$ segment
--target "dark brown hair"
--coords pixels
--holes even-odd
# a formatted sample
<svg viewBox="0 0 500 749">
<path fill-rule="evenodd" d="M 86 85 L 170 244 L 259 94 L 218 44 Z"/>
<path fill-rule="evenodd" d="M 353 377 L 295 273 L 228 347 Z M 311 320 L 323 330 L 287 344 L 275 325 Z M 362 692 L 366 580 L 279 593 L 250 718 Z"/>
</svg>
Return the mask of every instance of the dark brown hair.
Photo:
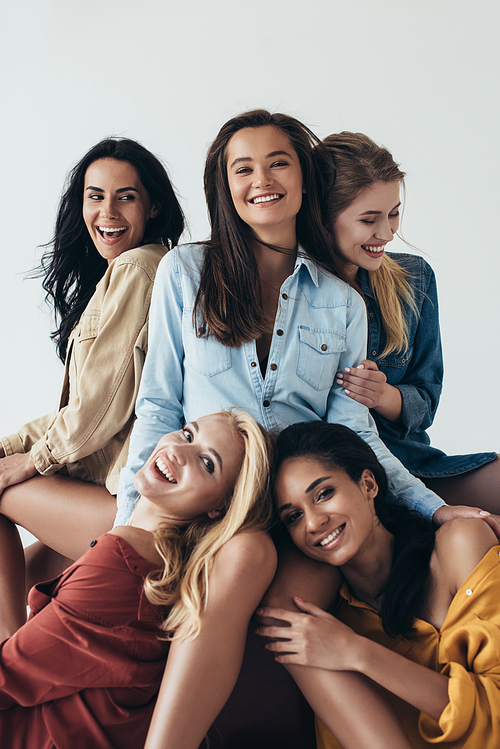
<svg viewBox="0 0 500 749">
<path fill-rule="evenodd" d="M 293 117 L 278 113 L 272 114 L 266 110 L 254 110 L 232 118 L 221 129 L 208 151 L 204 177 L 205 194 L 212 227 L 210 240 L 206 242 L 206 251 L 193 316 L 193 323 L 199 336 L 213 335 L 223 345 L 237 347 L 258 337 L 266 328 L 261 302 L 259 272 L 251 245 L 252 237 L 250 229 L 240 218 L 234 206 L 229 187 L 227 172 L 227 146 L 232 136 L 241 129 L 271 126 L 280 130 L 287 136 L 299 159 L 305 193 L 296 220 L 297 239 L 306 255 L 327 271 L 344 278 L 341 263 L 332 257 L 326 227 L 322 224 L 317 175 L 312 155 L 313 144 L 321 148 L 320 142 L 308 128 Z M 284 248 L 274 247 L 278 252 Z"/>
</svg>

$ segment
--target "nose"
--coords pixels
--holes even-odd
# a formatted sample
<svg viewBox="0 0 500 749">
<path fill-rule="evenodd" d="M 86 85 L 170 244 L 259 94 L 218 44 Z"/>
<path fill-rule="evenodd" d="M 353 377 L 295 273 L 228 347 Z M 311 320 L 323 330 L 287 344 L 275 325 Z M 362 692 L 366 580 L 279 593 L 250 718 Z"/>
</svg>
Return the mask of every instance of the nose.
<svg viewBox="0 0 500 749">
<path fill-rule="evenodd" d="M 315 533 L 319 531 L 322 527 L 328 520 L 328 516 L 323 512 L 316 506 L 315 507 L 309 508 L 305 511 L 305 519 L 307 530 L 311 533 Z"/>
<path fill-rule="evenodd" d="M 393 240 L 393 236 L 397 230 L 397 226 L 398 225 L 394 226 L 394 219 L 387 218 L 379 223 L 374 234 L 374 238 L 382 241 L 389 242 Z"/>
<path fill-rule="evenodd" d="M 118 218 L 118 211 L 116 207 L 115 202 L 111 197 L 105 197 L 100 204 L 100 212 L 103 218 L 108 219 Z"/>
<path fill-rule="evenodd" d="M 254 186 L 261 187 L 268 187 L 272 185 L 274 181 L 272 174 L 267 168 L 263 167 L 256 167 L 254 170 Z"/>
</svg>

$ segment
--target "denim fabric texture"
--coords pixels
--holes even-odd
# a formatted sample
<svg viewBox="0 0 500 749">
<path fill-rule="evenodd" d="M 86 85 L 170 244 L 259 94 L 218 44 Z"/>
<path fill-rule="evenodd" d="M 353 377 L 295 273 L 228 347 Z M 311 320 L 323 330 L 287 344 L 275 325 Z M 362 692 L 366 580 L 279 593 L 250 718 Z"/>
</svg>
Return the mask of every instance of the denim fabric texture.
<svg viewBox="0 0 500 749">
<path fill-rule="evenodd" d="M 131 437 L 129 459 L 119 479 L 117 524 L 126 523 L 138 498 L 132 479 L 164 434 L 179 429 L 184 423 L 230 406 L 244 408 L 268 429 L 275 427 L 281 429 L 294 422 L 324 419 L 348 425 L 370 444 L 388 472 L 391 489 L 395 496 L 429 518 L 444 502 L 412 476 L 384 446 L 378 435 L 375 424 L 367 408 L 349 398 L 335 382 L 336 372 L 346 366 L 356 366 L 365 358 L 367 334 L 366 307 L 360 295 L 345 283 L 321 270 L 310 260 L 299 255 L 293 273 L 282 285 L 265 378 L 262 377 L 254 341 L 235 348 L 224 347 L 213 338 L 198 338 L 191 322 L 204 252 L 203 245 L 185 245 L 169 252 L 159 266 L 152 297 L 149 336 L 149 348 L 136 407 L 137 418 Z"/>
<path fill-rule="evenodd" d="M 400 390 L 402 397 L 401 423 L 396 424 L 372 411 L 381 438 L 388 448 L 414 475 L 429 478 L 448 477 L 469 471 L 495 459 L 498 454 L 491 452 L 450 456 L 430 445 L 430 439 L 426 431 L 433 423 L 442 390 L 444 372 L 440 332 L 436 279 L 433 270 L 423 258 L 415 255 L 400 253 L 388 253 L 409 275 L 409 280 L 415 295 L 417 314 L 404 302 L 404 309 L 408 326 L 409 348 L 379 359 L 379 355 L 386 345 L 386 337 L 378 307 L 371 288 L 368 272 L 360 268 L 358 274 L 358 281 L 366 302 L 368 313 L 368 341 L 367 358 L 376 362 L 379 368 L 387 376 L 387 382 Z"/>
</svg>

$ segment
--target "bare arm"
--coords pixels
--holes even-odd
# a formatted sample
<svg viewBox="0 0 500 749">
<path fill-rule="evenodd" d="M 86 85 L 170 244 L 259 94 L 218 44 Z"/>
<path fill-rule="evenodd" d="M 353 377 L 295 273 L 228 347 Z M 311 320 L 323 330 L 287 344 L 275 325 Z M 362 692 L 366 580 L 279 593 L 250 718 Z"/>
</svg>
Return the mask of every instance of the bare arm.
<svg viewBox="0 0 500 749">
<path fill-rule="evenodd" d="M 359 635 L 337 619 L 312 604 L 296 599 L 296 603 L 305 613 L 297 614 L 279 609 L 265 609 L 265 614 L 288 622 L 289 627 L 261 627 L 259 633 L 274 638 L 288 638 L 283 642 L 269 642 L 266 647 L 277 653 L 276 660 L 284 664 L 294 664 L 332 671 L 358 672 L 369 677 L 375 682 L 433 717 L 437 720 L 448 703 L 448 677 L 421 666 Z"/>
<path fill-rule="evenodd" d="M 276 565 L 276 552 L 271 539 L 261 532 L 247 532 L 236 536 L 222 548 L 218 554 L 210 576 L 208 601 L 202 616 L 201 630 L 197 637 L 184 640 L 174 640 L 171 646 L 163 679 L 147 739 L 144 749 L 197 749 L 207 731 L 227 700 L 236 682 L 241 665 L 249 620 L 273 577 Z"/>
</svg>

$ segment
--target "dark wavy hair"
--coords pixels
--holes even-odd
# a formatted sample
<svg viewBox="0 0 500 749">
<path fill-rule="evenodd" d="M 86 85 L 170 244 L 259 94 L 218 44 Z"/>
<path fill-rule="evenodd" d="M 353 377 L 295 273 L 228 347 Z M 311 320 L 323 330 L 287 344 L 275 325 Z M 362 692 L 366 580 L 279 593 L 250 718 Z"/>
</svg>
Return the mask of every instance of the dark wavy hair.
<svg viewBox="0 0 500 749">
<path fill-rule="evenodd" d="M 305 192 L 296 221 L 297 238 L 307 255 L 324 269 L 342 278 L 344 274 L 340 261 L 332 255 L 329 246 L 328 234 L 322 222 L 318 183 L 319 177 L 313 162 L 312 147 L 322 148 L 319 140 L 306 126 L 291 116 L 259 109 L 247 112 L 233 118 L 224 124 L 208 151 L 204 176 L 204 188 L 212 228 L 210 240 L 205 243 L 206 251 L 193 317 L 198 336 L 212 335 L 223 345 L 237 347 L 256 338 L 267 330 L 261 303 L 259 272 L 252 248 L 252 231 L 239 216 L 233 204 L 227 176 L 227 146 L 232 136 L 241 129 L 271 126 L 283 132 L 298 155 Z M 284 248 L 274 247 L 278 251 Z"/>
<path fill-rule="evenodd" d="M 61 360 L 65 359 L 69 335 L 79 319 L 107 268 L 107 261 L 100 256 L 91 239 L 83 218 L 82 207 L 85 175 L 88 168 L 95 161 L 104 158 L 110 158 L 130 163 L 136 170 L 152 205 L 156 204 L 159 209 L 158 215 L 148 220 L 141 244 L 162 243 L 169 248 L 176 245 L 184 229 L 184 216 L 165 168 L 158 158 L 136 141 L 126 138 L 108 138 L 94 145 L 74 167 L 68 176 L 66 189 L 61 199 L 56 222 L 54 238 L 47 246 L 42 257 L 40 267 L 31 273 L 30 277 L 43 277 L 42 285 L 46 293 L 46 300 L 54 309 L 56 322 L 59 326 L 50 337 L 55 340 L 58 354 Z"/>
<path fill-rule="evenodd" d="M 393 557 L 389 576 L 379 595 L 383 597 L 381 603 L 381 615 L 383 627 L 387 634 L 393 637 L 400 635 L 411 637 L 414 633 L 414 618 L 423 601 L 431 554 L 434 548 L 435 536 L 433 525 L 419 514 L 410 510 L 404 505 L 387 501 L 388 483 L 386 473 L 372 449 L 362 438 L 346 426 L 318 421 L 293 424 L 281 432 L 277 439 L 275 451 L 274 476 L 285 461 L 308 458 L 318 460 L 330 469 L 344 471 L 354 483 L 359 483 L 365 469 L 371 470 L 378 485 L 378 494 L 374 502 L 376 513 L 381 523 L 394 536 Z"/>
</svg>

